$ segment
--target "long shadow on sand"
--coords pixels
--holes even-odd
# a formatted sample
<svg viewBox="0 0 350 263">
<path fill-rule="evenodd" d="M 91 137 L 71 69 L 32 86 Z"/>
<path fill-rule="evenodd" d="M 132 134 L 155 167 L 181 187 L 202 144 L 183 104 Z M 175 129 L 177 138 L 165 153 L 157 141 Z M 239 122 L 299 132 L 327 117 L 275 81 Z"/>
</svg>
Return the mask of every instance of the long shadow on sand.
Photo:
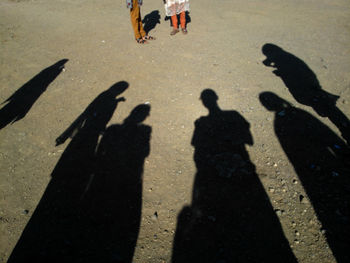
<svg viewBox="0 0 350 263">
<path fill-rule="evenodd" d="M 201 95 L 202 102 L 209 111 L 208 115 L 202 117 L 195 121 L 195 129 L 192 140 L 192 144 L 195 148 L 194 158 L 197 169 L 195 179 L 191 206 L 185 207 L 179 215 L 174 243 L 172 263 L 194 262 L 297 262 L 284 235 L 279 221 L 264 189 L 256 173 L 254 164 L 251 162 L 245 145 L 253 145 L 253 140 L 248 122 L 236 111 L 222 111 L 217 104 L 218 97 L 213 90 L 204 90 Z"/>
<path fill-rule="evenodd" d="M 142 104 L 134 108 L 130 115 L 126 118 L 122 124 L 118 124 L 108 127 L 101 141 L 97 150 L 97 168 L 91 186 L 89 195 L 86 200 L 87 208 L 89 212 L 89 219 L 88 226 L 98 226 L 92 236 L 94 237 L 94 245 L 100 250 L 96 255 L 95 262 L 132 262 L 139 231 L 141 219 L 142 195 L 143 182 L 142 178 L 144 161 L 150 152 L 151 127 L 141 123 L 148 117 L 150 110 L 150 106 Z"/>
<path fill-rule="evenodd" d="M 7 104 L 0 109 L 0 129 L 25 117 L 33 105 L 36 101 L 47 88 L 50 84 L 60 74 L 64 67 L 64 65 L 69 59 L 63 59 L 43 70 L 20 88 L 12 95 L 6 100 L 2 104 Z"/>
<path fill-rule="evenodd" d="M 141 190 L 142 184 L 141 177 L 144 157 L 149 154 L 149 146 L 150 128 L 145 128 L 140 124 L 149 112 L 149 107 L 137 107 L 122 125 L 105 128 L 120 101 L 124 101 L 124 98 L 115 98 L 129 86 L 127 82 L 118 82 L 109 89 L 100 94 L 61 136 L 57 138 L 57 144 L 63 143 L 68 137 L 72 138 L 52 173 L 52 178 L 41 200 L 10 257 L 9 262 L 22 262 L 30 260 L 37 262 L 131 262 L 134 248 L 139 228 L 141 205 Z"/>
<path fill-rule="evenodd" d="M 349 216 L 350 194 L 350 181 L 349 150 L 343 140 L 325 125 L 306 111 L 293 107 L 290 103 L 271 92 L 264 92 L 260 94 L 260 102 L 270 111 L 275 112 L 274 129 L 282 147 L 293 166 L 305 190 L 326 233 L 327 240 L 331 249 L 338 262 L 349 262 L 350 228 Z M 306 197 L 300 196 L 300 200 Z"/>
<path fill-rule="evenodd" d="M 339 96 L 331 94 L 327 91 L 323 90 L 314 72 L 309 68 L 305 62 L 292 54 L 285 51 L 276 45 L 268 43 L 264 45 L 262 49 L 263 54 L 268 58 L 262 62 L 267 66 L 277 68 L 273 72 L 276 76 L 280 77 L 296 101 L 300 103 L 311 107 L 316 111 L 319 116 L 328 117 L 331 122 L 336 125 L 342 134 L 342 137 L 346 140 L 349 145 L 350 141 L 350 120 L 336 107 L 336 103 L 339 98 Z"/>
</svg>

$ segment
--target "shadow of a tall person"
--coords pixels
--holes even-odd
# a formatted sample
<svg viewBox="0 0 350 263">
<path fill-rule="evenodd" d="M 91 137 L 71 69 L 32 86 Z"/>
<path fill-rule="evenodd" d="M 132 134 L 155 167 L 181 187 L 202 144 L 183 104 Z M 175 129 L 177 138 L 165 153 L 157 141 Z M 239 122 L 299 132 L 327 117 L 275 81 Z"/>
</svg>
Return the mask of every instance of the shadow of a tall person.
<svg viewBox="0 0 350 263">
<path fill-rule="evenodd" d="M 91 251 L 93 251 L 95 256 L 89 259 L 98 262 L 116 262 L 131 263 L 133 256 L 139 231 L 141 218 L 143 175 L 144 160 L 150 154 L 150 149 L 151 127 L 142 123 L 149 115 L 150 109 L 149 105 L 142 104 L 134 108 L 129 116 L 124 120 L 123 124 L 113 125 L 107 128 L 97 150 L 97 160 L 94 175 L 91 181 L 91 187 L 87 195 L 85 205 L 88 212 L 89 223 L 87 224 L 94 226 L 89 236 L 91 241 L 89 245 Z"/>
<path fill-rule="evenodd" d="M 205 107 L 209 110 L 209 114 L 196 120 L 192 144 L 195 148 L 194 157 L 197 169 L 194 184 L 191 206 L 184 208 L 178 218 L 178 223 L 174 243 L 172 263 L 192 262 L 297 262 L 283 233 L 281 226 L 267 195 L 256 173 L 254 164 L 251 162 L 245 145 L 253 145 L 253 139 L 251 135 L 249 123 L 236 111 L 222 111 L 217 104 L 218 97 L 213 90 L 207 89 L 202 92 L 201 99 Z"/>
<path fill-rule="evenodd" d="M 349 150 L 342 140 L 330 129 L 325 125 L 306 111 L 293 107 L 290 103 L 271 92 L 264 92 L 260 94 L 260 102 L 270 111 L 275 112 L 274 129 L 282 147 L 293 166 L 312 204 L 326 234 L 327 240 L 332 251 L 338 262 L 349 262 L 350 258 L 348 253 L 350 241 L 349 207 L 350 193 L 349 164 L 346 164 L 346 159 L 349 154 Z M 300 202 L 305 197 L 300 196 Z"/>
<path fill-rule="evenodd" d="M 6 100 L 1 104 L 6 104 L 0 110 L 0 129 L 25 117 L 26 115 L 37 100 L 47 88 L 50 84 L 62 71 L 66 62 L 69 60 L 67 59 L 62 59 L 49 67 L 43 70 L 20 88 L 12 95 Z"/>
<path fill-rule="evenodd" d="M 262 62 L 266 66 L 277 68 L 273 72 L 275 75 L 281 78 L 288 89 L 297 102 L 312 107 L 317 113 L 319 115 L 323 117 L 328 117 L 331 122 L 339 129 L 343 137 L 349 144 L 350 140 L 350 124 L 349 120 L 335 104 L 340 97 L 323 90 L 315 74 L 307 65 L 307 64 L 297 57 L 292 54 L 287 52 L 276 45 L 268 43 L 263 46 L 262 51 L 267 58 Z"/>
<path fill-rule="evenodd" d="M 95 150 L 97 146 L 99 137 L 105 130 L 106 126 L 113 114 L 119 101 L 124 101 L 124 98 L 115 98 L 128 87 L 128 82 L 119 82 L 99 95 L 59 138 L 55 139 L 57 144 L 61 144 L 70 137 L 72 138 L 55 167 L 51 175 L 51 179 L 39 203 L 27 225 L 10 257 L 9 262 L 22 262 L 29 259 L 38 262 L 87 262 L 91 254 L 88 246 L 89 242 L 89 226 L 85 224 L 86 220 L 86 212 L 84 206 L 84 202 L 90 183 L 95 161 Z"/>
</svg>

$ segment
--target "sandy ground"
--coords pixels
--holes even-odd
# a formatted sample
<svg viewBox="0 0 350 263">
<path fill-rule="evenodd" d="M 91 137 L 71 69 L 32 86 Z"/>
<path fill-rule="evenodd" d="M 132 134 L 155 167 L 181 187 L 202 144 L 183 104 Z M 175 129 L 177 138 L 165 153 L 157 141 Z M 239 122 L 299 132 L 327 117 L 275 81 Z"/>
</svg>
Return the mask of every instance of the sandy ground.
<svg viewBox="0 0 350 263">
<path fill-rule="evenodd" d="M 134 40 L 128 12 L 123 1 L 105 0 L 0 0 L 0 76 L 1 84 L 0 101 L 5 101 L 17 91 L 19 99 L 8 112 L 3 104 L 0 110 L 1 118 L 21 108 L 24 103 L 29 105 L 17 122 L 2 124 L 0 135 L 0 263 L 7 261 L 26 227 L 40 223 L 37 215 L 41 213 L 38 204 L 51 191 L 49 186 L 55 184 L 52 175 L 68 151 L 71 138 L 55 147 L 55 139 L 70 126 L 101 93 L 120 81 L 128 82 L 128 88 L 118 97 L 123 97 L 106 126 L 122 123 L 136 106 L 145 103 L 150 106 L 150 113 L 143 123 L 145 127 L 151 127 L 150 139 L 144 146 L 148 149 L 141 158 L 142 204 L 139 232 L 132 262 L 169 262 L 174 261 L 173 242 L 177 230 L 179 212 L 187 205 L 195 208 L 194 182 L 198 166 L 194 159 L 195 146 L 191 144 L 196 120 L 209 113 L 199 98 L 204 88 L 216 91 L 219 108 L 225 111 L 237 111 L 250 125 L 250 131 L 253 141 L 246 147 L 251 163 L 256 166 L 257 183 L 262 185 L 267 204 L 272 206 L 290 248 L 299 262 L 349 262 L 345 252 L 349 247 L 349 180 L 349 168 L 334 154 L 329 158 L 307 139 L 300 155 L 320 163 L 311 163 L 311 169 L 326 171 L 333 179 L 319 186 L 323 189 L 332 189 L 339 183 L 345 188 L 335 193 L 325 191 L 326 198 L 331 204 L 324 205 L 321 192 L 311 187 L 308 179 L 304 180 L 298 166 L 302 161 L 286 150 L 274 129 L 274 120 L 286 113 L 268 111 L 259 100 L 259 94 L 269 91 L 292 104 L 296 112 L 308 113 L 307 122 L 299 122 L 300 127 L 310 125 L 317 139 L 324 135 L 331 140 L 330 145 L 345 151 L 341 128 L 330 118 L 320 116 L 313 108 L 300 102 L 288 83 L 289 72 L 280 68 L 282 78 L 272 73 L 274 69 L 263 64 L 266 57 L 262 52 L 262 47 L 269 42 L 283 49 L 280 53 L 293 58 L 284 65 L 306 66 L 302 71 L 318 82 L 324 91 L 340 96 L 335 107 L 346 116 L 350 116 L 350 3 L 345 0 L 285 0 L 256 0 L 252 1 L 210 0 L 192 1 L 187 35 L 170 36 L 169 20 L 164 21 L 164 9 L 160 0 L 145 0 L 141 12 L 143 17 L 157 10 L 161 17 L 149 33 L 158 38 L 147 45 L 137 45 Z M 67 58 L 63 71 L 50 65 Z M 292 78 L 298 85 L 307 82 L 301 74 Z M 39 86 L 38 94 L 32 94 L 32 100 L 28 101 L 28 90 Z M 340 228 L 344 238 L 332 240 L 328 235 L 338 234 Z M 219 218 L 206 214 L 213 224 L 221 225 Z M 233 258 L 228 257 L 209 262 L 231 262 Z M 222 202 L 219 197 L 211 202 L 221 208 Z M 213 180 L 217 193 L 221 191 L 221 185 Z M 212 235 L 208 234 L 208 241 L 218 242 Z M 72 156 L 84 155 L 78 148 Z M 324 217 L 324 209 L 335 208 Z M 88 167 L 90 159 L 81 162 Z M 317 131 L 323 129 L 324 133 L 316 136 Z M 266 243 L 271 241 L 267 230 Z M 121 259 L 104 261 L 125 262 Z M 328 161 L 333 157 L 335 161 L 332 165 Z M 130 166 L 139 165 L 128 160 Z M 342 125 L 348 125 L 343 117 Z M 98 140 L 105 138 L 102 132 Z M 315 74 L 307 73 L 306 67 Z M 326 221 L 335 216 L 335 221 Z M 66 170 L 73 164 L 68 162 Z M 116 214 L 128 213 L 122 210 Z M 27 224 L 32 217 L 33 224 Z"/>
</svg>

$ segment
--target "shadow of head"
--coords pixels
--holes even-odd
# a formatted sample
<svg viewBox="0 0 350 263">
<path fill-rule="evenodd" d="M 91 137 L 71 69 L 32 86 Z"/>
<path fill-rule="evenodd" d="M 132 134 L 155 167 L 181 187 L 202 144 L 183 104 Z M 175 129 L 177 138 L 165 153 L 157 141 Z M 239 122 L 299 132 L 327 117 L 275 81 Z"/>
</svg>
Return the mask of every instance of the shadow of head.
<svg viewBox="0 0 350 263">
<path fill-rule="evenodd" d="M 46 87 L 48 84 L 47 82 L 51 82 L 61 73 L 64 68 L 65 64 L 70 60 L 67 59 L 62 59 L 57 62 L 49 67 L 45 69 L 38 75 L 30 81 L 39 82 Z M 31 82 L 27 82 L 31 84 L 33 83 Z"/>
<path fill-rule="evenodd" d="M 262 92 L 264 93 L 260 93 L 259 97 L 260 101 L 265 108 L 270 111 L 278 112 L 290 107 L 292 107 L 292 105 L 290 103 L 271 92 Z"/>
<path fill-rule="evenodd" d="M 218 97 L 214 90 L 208 89 L 206 89 L 202 91 L 200 98 L 201 99 L 204 106 L 209 109 L 209 110 L 214 108 L 217 107 L 217 103 Z"/>
<path fill-rule="evenodd" d="M 271 63 L 276 63 L 285 53 L 282 48 L 281 48 L 276 45 L 270 43 L 266 43 L 262 48 L 262 53 L 268 58 L 262 62 L 267 66 L 275 66 Z"/>
<path fill-rule="evenodd" d="M 69 61 L 68 59 L 63 59 L 59 61 L 52 66 L 59 68 L 60 69 L 62 69 L 64 67 L 65 63 Z"/>
<path fill-rule="evenodd" d="M 159 10 L 155 10 L 145 16 L 142 22 L 145 23 L 148 21 L 158 21 L 156 22 L 160 23 L 160 17 L 161 19 L 160 15 Z"/>
<path fill-rule="evenodd" d="M 108 91 L 112 97 L 115 97 L 119 95 L 125 91 L 129 86 L 128 82 L 123 81 L 119 81 L 121 82 L 118 82 L 111 86 L 108 90 Z"/>
<path fill-rule="evenodd" d="M 125 123 L 133 124 L 137 124 L 141 123 L 149 116 L 151 107 L 147 104 L 141 104 L 137 106 L 131 111 L 131 112 L 129 116 L 125 119 Z"/>
<path fill-rule="evenodd" d="M 269 57 L 273 57 L 277 55 L 282 53 L 283 51 L 283 49 L 276 45 L 274 44 L 269 43 L 265 44 L 262 48 L 262 52 L 265 56 Z"/>
</svg>

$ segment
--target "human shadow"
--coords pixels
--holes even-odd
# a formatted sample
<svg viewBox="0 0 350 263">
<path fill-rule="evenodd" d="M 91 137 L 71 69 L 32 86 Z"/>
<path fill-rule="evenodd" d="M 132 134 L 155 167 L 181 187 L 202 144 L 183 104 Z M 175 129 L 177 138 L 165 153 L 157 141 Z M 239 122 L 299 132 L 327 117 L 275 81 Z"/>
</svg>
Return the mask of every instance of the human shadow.
<svg viewBox="0 0 350 263">
<path fill-rule="evenodd" d="M 194 158 L 197 170 L 195 178 L 191 205 L 184 208 L 178 216 L 178 222 L 174 242 L 172 263 L 182 262 L 297 262 L 283 233 L 280 223 L 255 170 L 255 165 L 251 162 L 245 145 L 253 145 L 253 139 L 250 130 L 250 125 L 237 111 L 222 111 L 217 104 L 218 97 L 212 89 L 202 91 L 201 98 L 204 106 L 209 110 L 209 114 L 195 121 L 195 128 L 191 143 L 195 147 Z"/>
<path fill-rule="evenodd" d="M 33 105 L 36 101 L 47 88 L 50 84 L 60 74 L 63 69 L 65 64 L 69 59 L 62 59 L 49 67 L 43 70 L 38 74 L 26 83 L 7 99 L 1 104 L 5 104 L 0 110 L 0 129 L 25 117 Z"/>
<path fill-rule="evenodd" d="M 144 104 L 135 107 L 122 124 L 118 124 L 108 127 L 97 149 L 97 168 L 92 179 L 91 187 L 86 198 L 86 209 L 88 212 L 88 225 L 95 226 L 90 236 L 93 240 L 90 246 L 92 251 L 95 251 L 93 258 L 95 262 L 132 262 L 133 257 L 141 221 L 142 191 L 143 181 L 142 177 L 145 158 L 149 155 L 150 149 L 151 127 L 142 123 L 150 113 L 150 106 Z"/>
<path fill-rule="evenodd" d="M 96 168 L 95 153 L 99 138 L 103 133 L 119 102 L 125 98 L 115 98 L 128 87 L 128 82 L 118 82 L 98 96 L 61 136 L 56 140 L 58 144 L 63 143 L 68 137 L 72 138 L 55 167 L 51 175 L 51 179 L 38 205 L 23 232 L 10 257 L 8 262 L 22 262 L 31 259 L 36 262 L 87 262 L 92 252 L 90 244 L 90 233 L 95 226 L 86 224 L 88 214 L 85 207 L 85 201 L 93 173 Z M 100 235 L 104 235 L 103 228 Z"/>
<path fill-rule="evenodd" d="M 159 13 L 159 10 L 155 10 L 150 13 L 146 15 L 142 21 L 142 22 L 144 25 L 144 30 L 145 30 L 147 34 L 153 29 L 157 26 L 156 25 L 161 23 L 160 21 L 161 17 Z"/>
<path fill-rule="evenodd" d="M 350 258 L 348 253 L 350 242 L 349 205 L 350 195 L 349 162 L 349 150 L 344 142 L 334 132 L 321 122 L 310 114 L 303 110 L 293 107 L 290 103 L 271 92 L 264 92 L 260 94 L 260 102 L 270 111 L 275 112 L 274 129 L 282 147 L 293 166 L 304 188 L 321 223 L 331 249 L 338 262 L 349 262 Z M 299 196 L 299 201 L 306 200 L 304 196 Z"/>
<path fill-rule="evenodd" d="M 273 72 L 276 76 L 280 77 L 296 101 L 302 104 L 312 107 L 317 113 L 319 115 L 323 117 L 328 117 L 331 122 L 340 130 L 342 137 L 346 140 L 349 145 L 350 141 L 350 124 L 349 120 L 335 104 L 340 97 L 323 90 L 314 72 L 309 68 L 305 62 L 292 54 L 287 52 L 278 46 L 273 44 L 268 43 L 263 46 L 262 49 L 263 54 L 267 57 L 262 63 L 266 66 L 277 68 Z"/>
</svg>

